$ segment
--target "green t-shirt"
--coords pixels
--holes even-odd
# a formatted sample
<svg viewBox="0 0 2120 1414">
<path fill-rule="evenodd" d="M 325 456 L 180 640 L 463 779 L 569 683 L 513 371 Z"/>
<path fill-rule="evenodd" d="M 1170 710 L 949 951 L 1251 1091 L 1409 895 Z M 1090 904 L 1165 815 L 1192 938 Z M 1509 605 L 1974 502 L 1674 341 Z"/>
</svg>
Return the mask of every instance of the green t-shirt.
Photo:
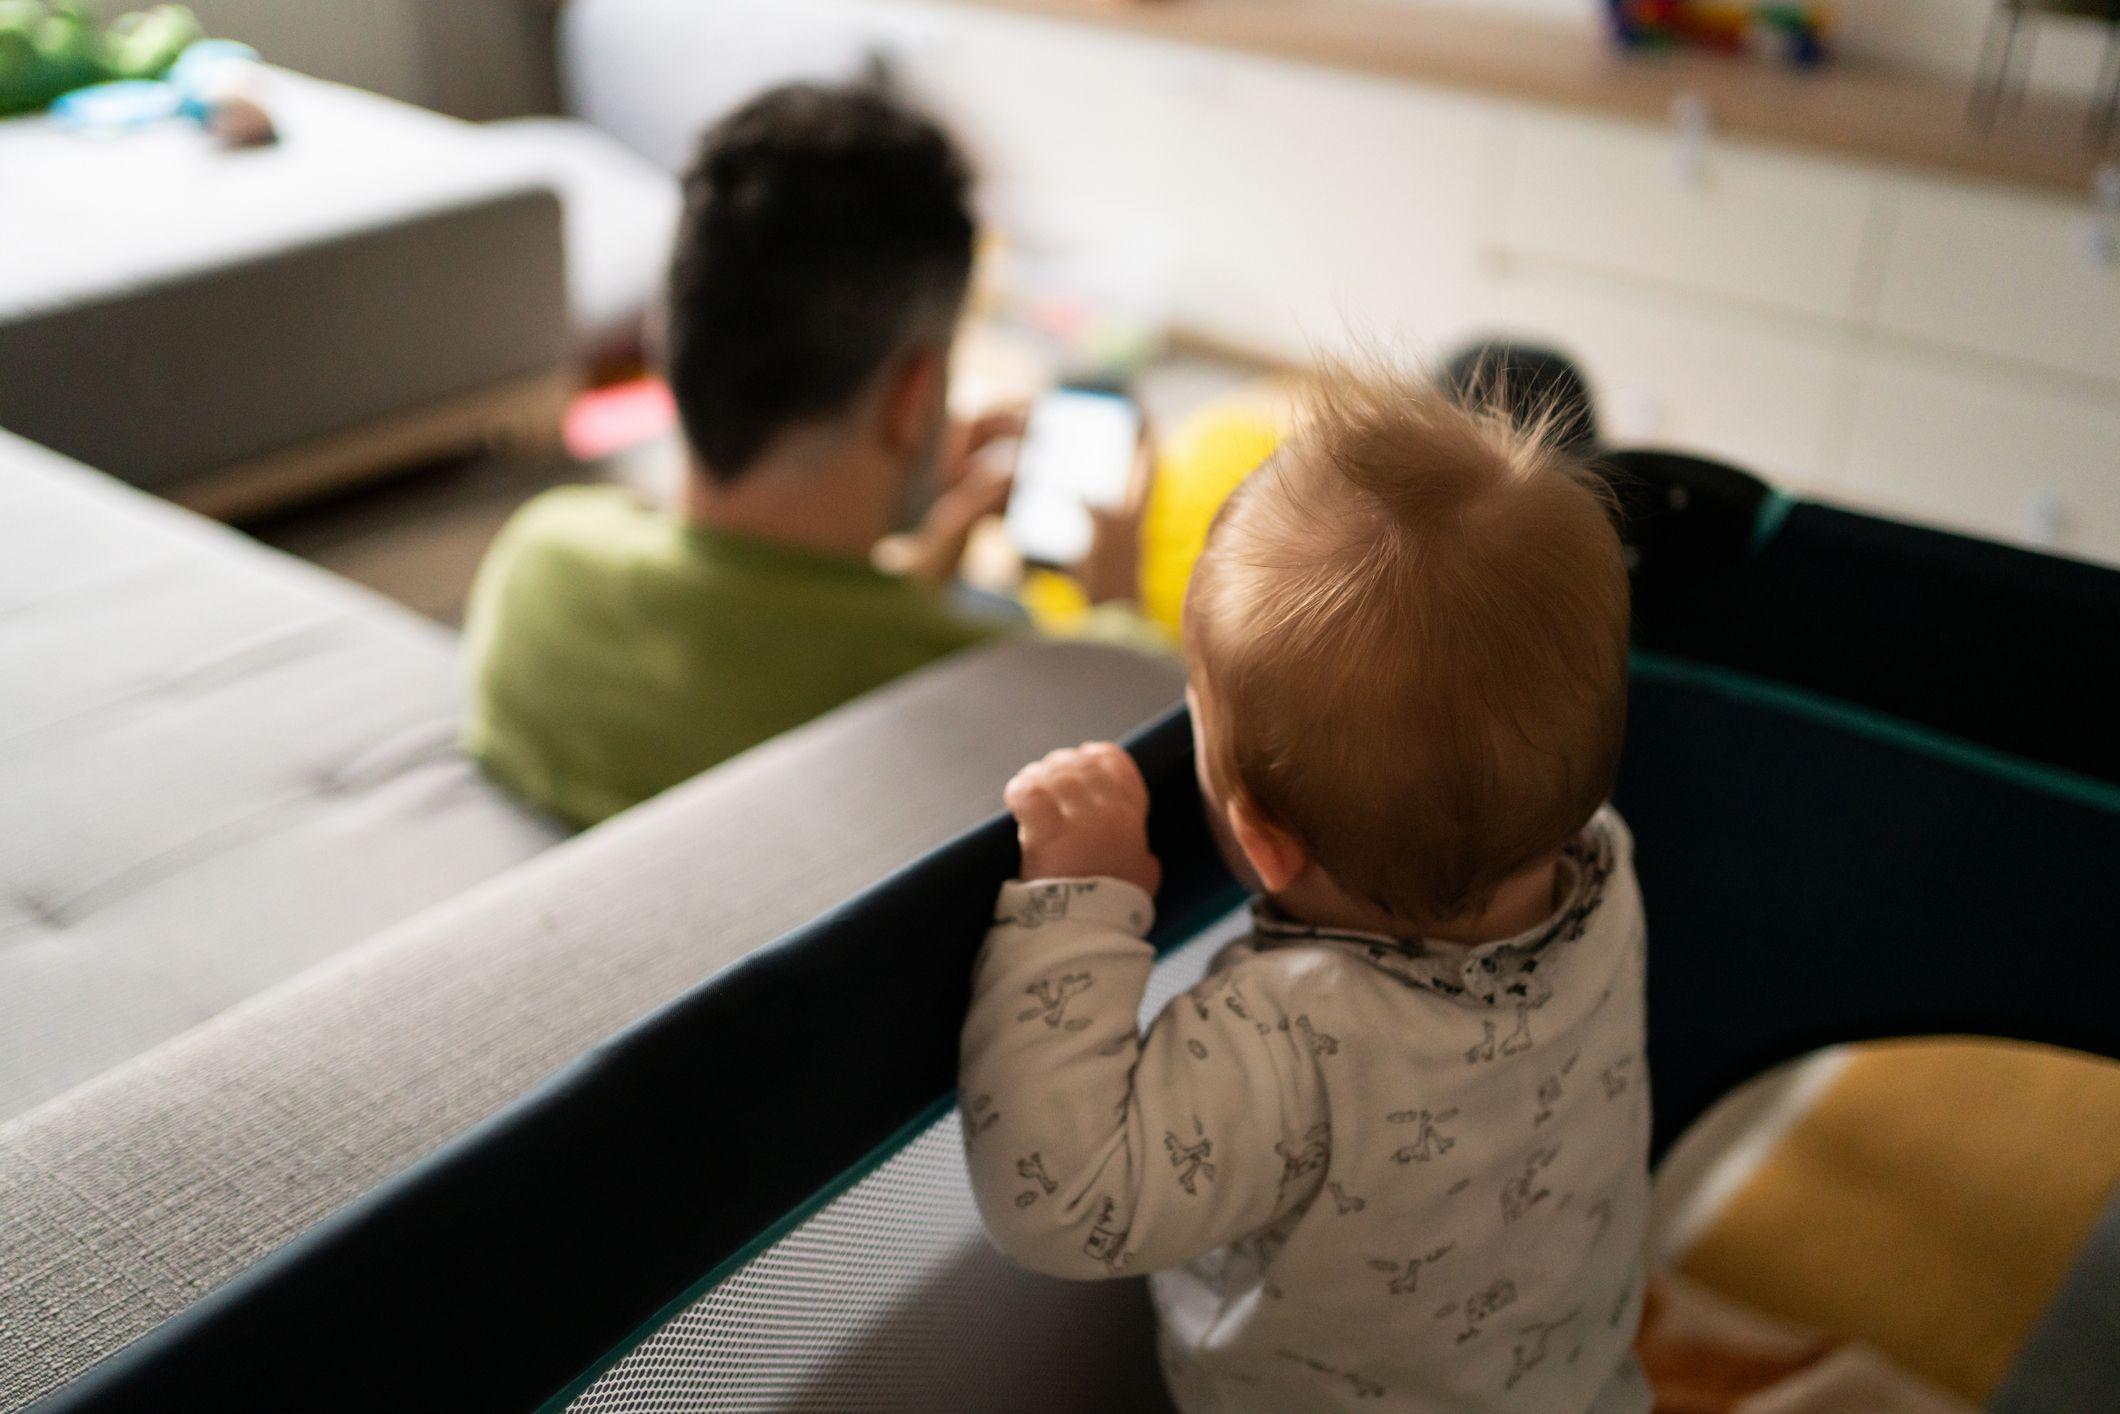
<svg viewBox="0 0 2120 1414">
<path fill-rule="evenodd" d="M 707 530 L 641 505 L 619 487 L 574 487 L 543 493 L 517 512 L 490 549 L 472 592 L 464 638 L 472 689 L 464 745 L 494 777 L 523 796 L 579 824 L 591 824 L 914 669 L 1009 629 L 1007 623 L 958 612 L 932 588 L 858 563 Z"/>
</svg>

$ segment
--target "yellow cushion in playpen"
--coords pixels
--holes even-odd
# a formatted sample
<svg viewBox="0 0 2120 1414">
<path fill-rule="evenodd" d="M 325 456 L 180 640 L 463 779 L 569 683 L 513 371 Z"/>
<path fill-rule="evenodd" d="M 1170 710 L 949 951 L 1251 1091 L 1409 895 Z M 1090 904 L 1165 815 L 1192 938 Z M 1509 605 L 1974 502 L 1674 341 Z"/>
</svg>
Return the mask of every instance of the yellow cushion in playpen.
<svg viewBox="0 0 2120 1414">
<path fill-rule="evenodd" d="M 2120 1064 L 2072 1053 L 2004 1042 L 1941 1039 L 1865 1045 L 1763 1161 L 1679 1262 L 1683 1272 L 1707 1286 L 1773 1316 L 1876 1346 L 1907 1368 L 1972 1402 L 1987 1399 L 2066 1274 L 2120 1179 Z"/>
</svg>

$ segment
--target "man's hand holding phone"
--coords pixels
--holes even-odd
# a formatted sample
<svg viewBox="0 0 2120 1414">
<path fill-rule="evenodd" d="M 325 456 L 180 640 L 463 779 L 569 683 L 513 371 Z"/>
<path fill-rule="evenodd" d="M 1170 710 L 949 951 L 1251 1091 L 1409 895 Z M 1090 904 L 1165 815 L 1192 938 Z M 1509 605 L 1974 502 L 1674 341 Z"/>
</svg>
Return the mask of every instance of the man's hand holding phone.
<svg viewBox="0 0 2120 1414">
<path fill-rule="evenodd" d="M 1094 604 L 1137 597 L 1140 521 L 1149 490 L 1153 458 L 1146 420 L 1132 399 L 1107 390 L 1062 386 L 1042 395 L 1029 414 L 1006 519 L 1008 534 L 1028 563 L 1070 570 Z"/>
<path fill-rule="evenodd" d="M 1155 451 L 1150 432 L 1144 420 L 1138 440 L 1127 495 L 1117 507 L 1088 506 L 1092 527 L 1089 550 L 1071 570 L 1091 604 L 1130 603 L 1140 598 L 1141 526 L 1154 477 Z"/>
<path fill-rule="evenodd" d="M 974 527 L 988 516 L 1005 513 L 1008 533 L 1027 563 L 1063 570 L 1076 580 L 1091 603 L 1129 602 L 1138 597 L 1141 522 L 1153 478 L 1154 448 L 1145 419 L 1131 400 L 1117 394 L 1062 387 L 1047 393 L 1028 411 L 1011 407 L 950 424 L 938 470 L 943 489 L 909 542 L 905 571 L 932 584 L 947 584 L 956 574 Z M 987 450 L 1011 439 L 1019 443 L 1012 466 L 997 465 Z"/>
<path fill-rule="evenodd" d="M 1003 512 L 1009 499 L 1014 465 L 996 465 L 983 454 L 998 443 L 1022 438 L 1027 417 L 1022 407 L 1005 407 L 968 420 L 953 419 L 946 430 L 937 475 L 943 488 L 913 536 L 904 572 L 935 585 L 947 585 L 956 575 L 972 532 L 980 521 Z"/>
</svg>

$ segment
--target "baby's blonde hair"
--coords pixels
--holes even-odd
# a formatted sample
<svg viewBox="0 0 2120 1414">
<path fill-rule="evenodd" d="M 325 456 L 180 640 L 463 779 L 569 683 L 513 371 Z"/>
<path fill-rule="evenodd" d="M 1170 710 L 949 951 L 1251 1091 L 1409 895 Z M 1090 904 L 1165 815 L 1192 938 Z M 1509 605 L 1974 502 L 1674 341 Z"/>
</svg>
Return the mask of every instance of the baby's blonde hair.
<svg viewBox="0 0 2120 1414">
<path fill-rule="evenodd" d="M 1187 590 L 1186 642 L 1208 727 L 1210 781 L 1298 839 L 1337 884 L 1412 923 L 1442 923 L 1483 909 L 1503 881 L 1567 843 L 1614 787 L 1625 717 L 1629 596 L 1622 551 L 1601 482 L 1536 426 L 1517 428 L 1502 413 L 1463 408 L 1430 380 L 1340 369 L 1321 380 L 1303 427 L 1225 504 Z"/>
</svg>

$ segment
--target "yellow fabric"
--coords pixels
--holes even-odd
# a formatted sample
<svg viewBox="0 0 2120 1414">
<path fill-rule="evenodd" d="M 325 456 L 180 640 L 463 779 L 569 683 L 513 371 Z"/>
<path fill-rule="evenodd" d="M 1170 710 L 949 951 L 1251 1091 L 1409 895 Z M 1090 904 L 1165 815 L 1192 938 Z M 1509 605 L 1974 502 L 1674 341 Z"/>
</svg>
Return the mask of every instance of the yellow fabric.
<svg viewBox="0 0 2120 1414">
<path fill-rule="evenodd" d="M 1016 596 L 1042 631 L 1066 637 L 1083 621 L 1093 606 L 1077 581 L 1068 575 L 1050 570 L 1031 568 L 1027 572 Z"/>
<path fill-rule="evenodd" d="M 1145 616 L 1178 635 L 1185 585 L 1217 509 L 1235 487 L 1273 452 L 1287 431 L 1287 413 L 1271 383 L 1209 406 L 1183 424 L 1168 444 L 1144 512 L 1142 531 L 1142 608 Z"/>
<path fill-rule="evenodd" d="M 1077 581 L 1065 574 L 1042 569 L 1029 571 L 1017 596 L 1041 632 L 1056 637 L 1083 640 L 1154 653 L 1171 654 L 1178 646 L 1175 635 L 1166 631 L 1161 624 L 1143 617 L 1133 605 L 1121 603 L 1092 604 Z"/>
<path fill-rule="evenodd" d="M 1987 1398 L 2061 1281 L 2088 1231 L 2120 1181 L 2120 1065 L 2050 1049 L 1982 1041 L 1920 1041 L 1864 1046 L 1764 1161 L 1679 1265 L 1688 1276 L 1768 1314 L 1875 1345 L 1911 1370 L 1975 1403 Z"/>
</svg>

